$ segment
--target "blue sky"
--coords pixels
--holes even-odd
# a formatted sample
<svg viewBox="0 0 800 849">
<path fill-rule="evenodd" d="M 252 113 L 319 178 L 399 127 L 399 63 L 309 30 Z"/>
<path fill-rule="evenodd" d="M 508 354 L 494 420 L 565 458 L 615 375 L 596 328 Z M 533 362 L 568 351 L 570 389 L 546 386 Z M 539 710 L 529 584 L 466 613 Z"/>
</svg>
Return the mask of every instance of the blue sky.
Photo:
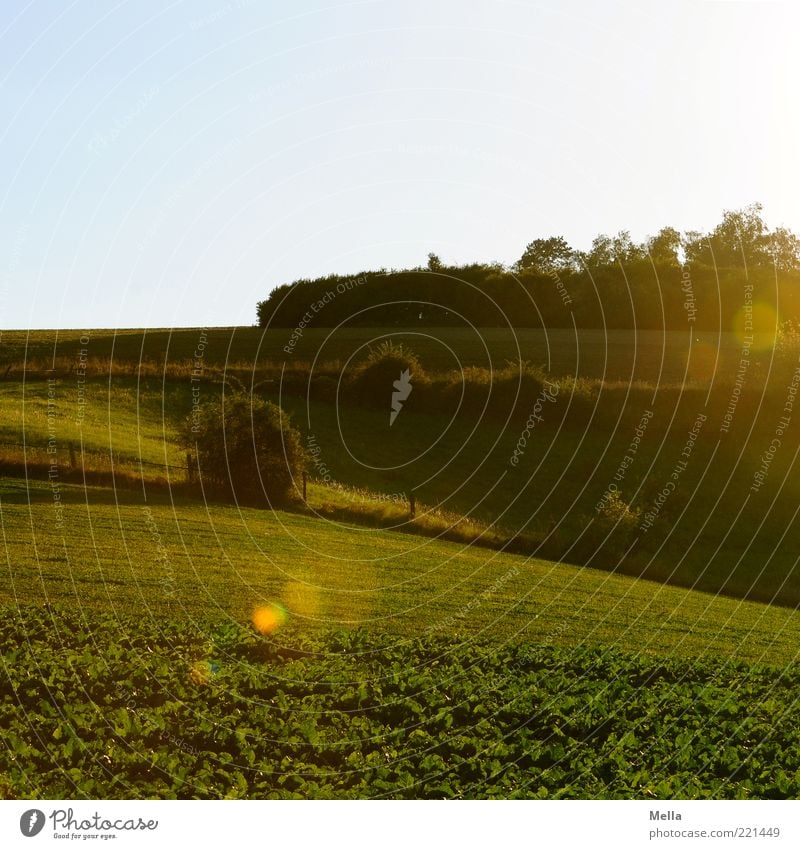
<svg viewBox="0 0 800 849">
<path fill-rule="evenodd" d="M 253 324 L 256 302 L 281 282 L 320 274 L 423 264 L 430 250 L 447 262 L 514 261 L 536 236 L 563 235 L 577 248 L 586 248 L 595 234 L 627 229 L 640 240 L 667 223 L 682 230 L 711 228 L 725 210 L 761 201 L 768 224 L 800 230 L 796 93 L 800 64 L 795 43 L 800 15 L 792 2 L 451 2 L 447 0 L 337 3 L 240 0 L 108 3 L 4 0 L 0 8 L 0 327 L 113 327 Z"/>
</svg>

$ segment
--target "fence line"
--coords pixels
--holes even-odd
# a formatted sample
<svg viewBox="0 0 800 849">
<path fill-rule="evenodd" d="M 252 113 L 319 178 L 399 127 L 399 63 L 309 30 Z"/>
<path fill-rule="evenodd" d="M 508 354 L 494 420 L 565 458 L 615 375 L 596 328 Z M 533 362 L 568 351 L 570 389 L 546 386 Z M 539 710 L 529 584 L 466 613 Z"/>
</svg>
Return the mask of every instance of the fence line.
<svg viewBox="0 0 800 849">
<path fill-rule="evenodd" d="M 72 441 L 58 445 L 55 455 L 47 446 L 33 443 L 9 442 L 0 442 L 0 454 L 6 449 L 22 450 L 26 456 L 30 454 L 44 454 L 51 458 L 63 456 L 64 452 L 68 452 L 70 468 L 75 469 L 83 466 L 82 457 L 96 457 L 106 459 L 109 463 L 145 466 L 183 473 L 189 482 L 194 482 L 197 471 L 197 462 L 191 453 L 187 452 L 185 464 L 177 465 L 173 463 L 151 461 L 137 456 L 113 451 L 104 452 L 95 450 L 84 451 Z"/>
<path fill-rule="evenodd" d="M 111 463 L 113 458 L 119 464 L 127 463 L 133 465 L 146 466 L 183 473 L 188 483 L 194 483 L 200 474 L 197 460 L 191 452 L 186 453 L 185 464 L 181 465 L 151 461 L 138 457 L 115 452 L 85 451 L 77 451 L 73 440 L 57 447 L 55 455 L 45 446 L 30 443 L 10 442 L 0 442 L 0 460 L 2 460 L 3 449 L 11 448 L 24 450 L 27 463 L 27 456 L 36 452 L 52 458 L 68 452 L 70 469 L 83 468 L 82 458 L 86 456 L 102 457 Z M 416 519 L 416 495 L 412 490 L 405 493 L 403 498 L 397 500 L 400 504 L 404 501 L 408 504 L 409 518 Z M 307 472 L 302 472 L 302 500 L 307 502 L 307 484 L 310 479 Z M 335 484 L 344 491 L 351 489 L 355 493 L 358 489 Z M 384 500 L 377 493 L 373 498 L 379 501 Z M 77 462 L 79 453 L 81 462 Z"/>
</svg>

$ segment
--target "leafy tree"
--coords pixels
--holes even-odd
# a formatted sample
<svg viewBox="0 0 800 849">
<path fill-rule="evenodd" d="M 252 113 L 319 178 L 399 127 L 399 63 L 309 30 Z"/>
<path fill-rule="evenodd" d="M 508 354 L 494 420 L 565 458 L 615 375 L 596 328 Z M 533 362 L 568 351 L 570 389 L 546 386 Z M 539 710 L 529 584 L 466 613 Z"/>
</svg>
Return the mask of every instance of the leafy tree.
<svg viewBox="0 0 800 849">
<path fill-rule="evenodd" d="M 600 234 L 593 239 L 589 252 L 581 252 L 581 259 L 586 266 L 596 266 L 609 265 L 613 263 L 613 258 L 612 247 L 613 241 L 611 237 L 605 234 Z"/>
<path fill-rule="evenodd" d="M 609 265 L 620 263 L 630 263 L 643 258 L 645 252 L 642 246 L 634 243 L 628 231 L 621 231 L 614 237 L 602 233 L 596 236 L 588 253 L 582 254 L 583 263 L 589 267 Z"/>
<path fill-rule="evenodd" d="M 427 266 L 428 270 L 434 272 L 442 270 L 443 265 L 440 259 L 437 254 L 432 252 L 428 254 L 428 259 Z"/>
<path fill-rule="evenodd" d="M 762 205 L 757 202 L 739 210 L 726 210 L 723 214 L 723 219 L 709 235 L 690 233 L 686 243 L 687 260 L 711 266 L 732 268 L 747 265 L 762 265 L 770 261 L 769 240 L 768 230 L 761 215 Z"/>
<path fill-rule="evenodd" d="M 748 263 L 762 264 L 768 255 L 767 228 L 761 215 L 763 206 L 757 202 L 740 210 L 724 212 L 722 221 L 715 229 L 711 237 L 717 261 L 721 265 L 735 265 L 737 261 L 741 263 L 743 254 Z"/>
<path fill-rule="evenodd" d="M 529 243 L 523 254 L 514 266 L 516 271 L 530 270 L 542 273 L 568 271 L 575 268 L 575 253 L 563 237 L 558 236 L 545 239 L 536 239 Z"/>
<path fill-rule="evenodd" d="M 640 244 L 634 243 L 628 231 L 620 231 L 613 241 L 613 254 L 615 262 L 627 263 L 631 263 L 644 258 L 646 254 L 645 248 Z"/>
<path fill-rule="evenodd" d="M 256 396 L 236 391 L 203 405 L 198 415 L 187 420 L 183 434 L 184 444 L 195 449 L 201 480 L 211 492 L 227 494 L 245 502 L 259 502 L 265 498 L 270 503 L 282 503 L 291 499 L 297 478 L 304 468 L 305 460 L 300 433 L 290 425 L 289 418 L 280 407 Z"/>
<path fill-rule="evenodd" d="M 768 237 L 768 251 L 773 260 L 778 271 L 786 272 L 800 270 L 800 239 L 792 232 L 786 228 L 781 227 L 773 231 Z"/>
<path fill-rule="evenodd" d="M 709 236 L 700 231 L 692 230 L 686 232 L 683 236 L 681 242 L 687 263 L 699 263 L 710 257 L 708 240 L 709 242 Z M 706 261 L 705 264 L 712 264 Z"/>
<path fill-rule="evenodd" d="M 679 251 L 681 247 L 681 236 L 678 230 L 671 227 L 663 227 L 656 235 L 649 238 L 646 244 L 648 253 L 653 262 L 658 263 L 672 265 L 679 265 L 680 261 L 679 256 Z"/>
</svg>

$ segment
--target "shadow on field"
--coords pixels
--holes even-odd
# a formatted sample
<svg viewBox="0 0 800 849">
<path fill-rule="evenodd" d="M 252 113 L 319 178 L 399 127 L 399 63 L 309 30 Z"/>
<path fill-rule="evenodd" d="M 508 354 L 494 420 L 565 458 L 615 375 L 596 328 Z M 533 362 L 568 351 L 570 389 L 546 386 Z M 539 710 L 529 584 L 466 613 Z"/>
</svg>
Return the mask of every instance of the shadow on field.
<svg viewBox="0 0 800 849">
<path fill-rule="evenodd" d="M 60 473 L 57 481 L 49 481 L 50 486 L 42 486 L 49 480 L 46 471 L 28 469 L 27 479 L 24 470 L 15 470 L 4 464 L 3 473 L 17 479 L 12 483 L 8 478 L 0 483 L 0 503 L 17 504 L 52 503 L 54 499 L 54 490 L 56 482 L 60 502 L 67 504 L 120 504 L 124 505 L 159 504 L 170 505 L 176 495 L 183 500 L 189 500 L 189 488 L 184 484 L 170 485 L 146 481 L 143 488 L 142 480 L 129 475 L 114 475 L 103 473 L 87 474 L 85 480 L 80 470 L 65 471 Z"/>
</svg>

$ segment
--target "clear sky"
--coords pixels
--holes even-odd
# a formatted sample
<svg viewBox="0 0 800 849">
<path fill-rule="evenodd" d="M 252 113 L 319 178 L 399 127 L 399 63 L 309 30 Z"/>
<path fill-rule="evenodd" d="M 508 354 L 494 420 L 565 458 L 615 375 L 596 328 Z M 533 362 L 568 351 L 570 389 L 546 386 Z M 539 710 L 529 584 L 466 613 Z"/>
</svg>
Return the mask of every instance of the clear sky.
<svg viewBox="0 0 800 849">
<path fill-rule="evenodd" d="M 682 230 L 713 228 L 725 210 L 760 200 L 768 224 L 800 231 L 800 114 L 798 110 L 800 2 L 505 2 L 486 0 L 397 0 L 338 3 L 334 0 L 107 0 L 1 0 L 0 25 L 0 328 L 169 326 L 254 324 L 256 303 L 281 282 L 333 272 L 424 264 L 430 250 L 447 262 L 514 261 L 535 236 L 564 235 L 575 248 L 587 248 L 594 234 L 628 229 L 639 240 L 668 224 Z"/>
</svg>

